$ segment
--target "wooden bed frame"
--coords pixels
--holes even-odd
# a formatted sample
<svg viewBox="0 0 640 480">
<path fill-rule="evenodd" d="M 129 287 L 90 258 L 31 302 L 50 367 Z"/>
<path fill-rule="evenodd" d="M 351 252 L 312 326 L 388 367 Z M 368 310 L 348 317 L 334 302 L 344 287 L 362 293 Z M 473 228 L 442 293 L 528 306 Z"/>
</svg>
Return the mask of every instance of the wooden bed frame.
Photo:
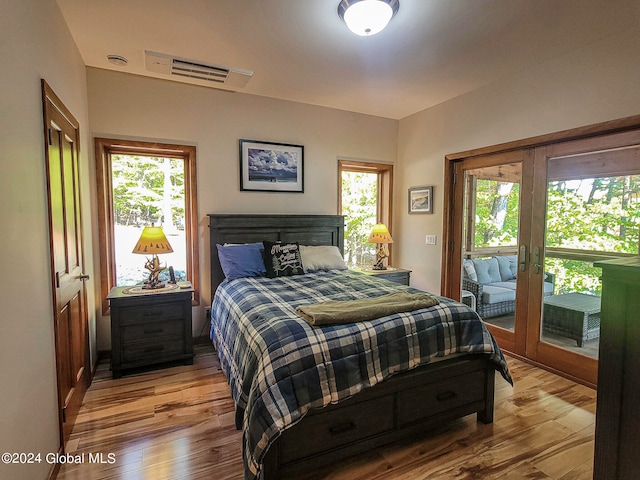
<svg viewBox="0 0 640 480">
<path fill-rule="evenodd" d="M 300 422 L 283 432 L 269 449 L 264 459 L 262 475 L 263 480 L 295 478 L 316 468 L 410 436 L 424 435 L 438 425 L 476 412 L 478 421 L 490 424 L 493 420 L 495 369 L 484 355 L 463 355 L 431 364 L 397 375 L 342 402 L 309 412 Z M 296 241 L 304 245 L 336 245 L 342 252 L 344 237 L 344 217 L 331 215 L 275 215 L 209 214 L 212 296 L 224 277 L 218 258 L 216 244 L 268 241 Z"/>
</svg>

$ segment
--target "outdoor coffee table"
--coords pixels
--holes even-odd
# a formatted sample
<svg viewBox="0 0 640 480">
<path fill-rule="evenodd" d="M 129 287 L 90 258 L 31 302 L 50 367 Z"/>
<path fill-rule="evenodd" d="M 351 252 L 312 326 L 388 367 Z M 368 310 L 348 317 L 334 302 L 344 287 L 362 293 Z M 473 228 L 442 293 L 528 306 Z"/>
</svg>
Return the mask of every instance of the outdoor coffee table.
<svg viewBox="0 0 640 480">
<path fill-rule="evenodd" d="M 600 317 L 601 297 L 579 293 L 569 293 L 544 297 L 543 316 L 543 329 L 576 340 L 578 347 L 582 347 L 584 341 L 591 340 L 599 337 L 600 325 Z"/>
</svg>

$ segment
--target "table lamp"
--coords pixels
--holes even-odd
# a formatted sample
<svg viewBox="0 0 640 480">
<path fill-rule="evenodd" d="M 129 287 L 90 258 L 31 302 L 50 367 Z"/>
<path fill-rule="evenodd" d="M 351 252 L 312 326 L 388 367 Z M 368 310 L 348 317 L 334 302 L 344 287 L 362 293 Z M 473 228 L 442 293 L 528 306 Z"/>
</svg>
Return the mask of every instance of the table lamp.
<svg viewBox="0 0 640 480">
<path fill-rule="evenodd" d="M 376 224 L 373 228 L 367 242 L 376 244 L 376 261 L 373 266 L 373 270 L 386 270 L 387 268 L 383 263 L 383 259 L 389 257 L 387 243 L 393 243 L 393 240 L 385 224 Z"/>
<path fill-rule="evenodd" d="M 145 289 L 155 289 L 164 288 L 165 284 L 158 281 L 158 276 L 161 271 L 166 268 L 166 263 L 164 266 L 160 265 L 158 254 L 172 253 L 173 250 L 166 237 L 161 227 L 152 226 L 150 227 L 145 227 L 137 243 L 134 248 L 132 254 L 152 255 L 151 260 L 148 257 L 144 267 L 149 270 L 149 277 L 142 287 Z"/>
</svg>

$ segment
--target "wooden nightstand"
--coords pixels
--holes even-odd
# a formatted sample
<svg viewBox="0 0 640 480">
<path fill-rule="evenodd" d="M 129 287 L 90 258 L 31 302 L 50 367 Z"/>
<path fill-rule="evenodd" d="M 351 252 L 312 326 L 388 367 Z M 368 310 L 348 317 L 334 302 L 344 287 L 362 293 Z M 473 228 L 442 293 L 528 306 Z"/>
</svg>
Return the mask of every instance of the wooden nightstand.
<svg viewBox="0 0 640 480">
<path fill-rule="evenodd" d="M 133 287 L 113 287 L 107 298 L 110 302 L 111 316 L 111 366 L 113 379 L 121 377 L 124 370 L 167 362 L 182 361 L 186 364 L 193 364 L 192 331 L 192 288 L 167 290 L 168 291 L 136 293 L 124 293 Z"/>
<path fill-rule="evenodd" d="M 360 271 L 368 275 L 372 275 L 392 281 L 401 284 L 409 286 L 410 282 L 410 276 L 411 270 L 404 269 L 392 267 L 387 267 L 386 270 L 361 269 Z"/>
</svg>

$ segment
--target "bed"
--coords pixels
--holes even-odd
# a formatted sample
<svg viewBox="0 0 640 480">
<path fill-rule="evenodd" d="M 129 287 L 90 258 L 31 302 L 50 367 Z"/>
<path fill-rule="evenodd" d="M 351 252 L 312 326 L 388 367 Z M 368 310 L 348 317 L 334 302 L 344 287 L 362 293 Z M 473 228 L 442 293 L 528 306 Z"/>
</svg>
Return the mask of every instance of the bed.
<svg viewBox="0 0 640 480">
<path fill-rule="evenodd" d="M 355 301 L 370 295 L 420 294 L 416 289 L 347 270 L 322 270 L 289 277 L 269 278 L 258 276 L 225 280 L 217 245 L 262 242 L 296 242 L 301 245 L 343 248 L 344 220 L 342 216 L 324 215 L 232 215 L 210 214 L 209 218 L 212 303 L 211 337 L 230 385 L 236 408 L 236 427 L 243 430 L 243 459 L 246 480 L 298 478 L 313 469 L 400 439 L 425 433 L 437 425 L 473 413 L 483 423 L 493 422 L 494 373 L 497 369 L 507 381 L 511 382 L 507 365 L 495 341 L 475 312 L 466 305 L 437 296 L 437 305 L 411 312 L 404 312 L 362 322 L 320 326 L 310 325 L 297 314 L 296 308 L 326 300 Z"/>
</svg>

